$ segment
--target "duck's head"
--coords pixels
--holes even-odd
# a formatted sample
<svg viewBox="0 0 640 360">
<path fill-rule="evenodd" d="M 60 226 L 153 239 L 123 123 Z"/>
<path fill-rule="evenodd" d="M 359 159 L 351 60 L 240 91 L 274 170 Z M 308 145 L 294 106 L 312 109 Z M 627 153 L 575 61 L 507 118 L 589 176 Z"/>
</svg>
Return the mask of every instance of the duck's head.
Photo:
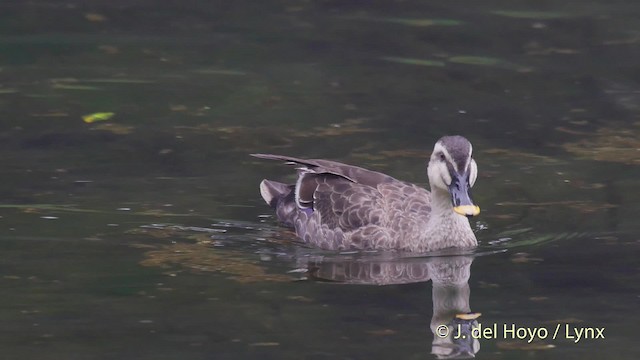
<svg viewBox="0 0 640 360">
<path fill-rule="evenodd" d="M 474 184 L 477 176 L 477 166 L 472 156 L 472 145 L 467 139 L 461 136 L 444 136 L 437 141 L 430 159 L 427 170 L 430 184 L 432 191 L 445 191 L 450 194 L 453 211 L 461 215 L 470 217 L 480 214 L 480 208 L 472 202 L 470 190 Z"/>
</svg>

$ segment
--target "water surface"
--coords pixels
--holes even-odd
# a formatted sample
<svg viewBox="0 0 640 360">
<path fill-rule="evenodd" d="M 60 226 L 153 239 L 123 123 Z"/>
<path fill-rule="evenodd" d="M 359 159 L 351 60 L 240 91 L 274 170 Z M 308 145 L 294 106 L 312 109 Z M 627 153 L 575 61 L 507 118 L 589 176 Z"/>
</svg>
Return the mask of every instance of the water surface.
<svg viewBox="0 0 640 360">
<path fill-rule="evenodd" d="M 638 44 L 640 6 L 633 3 L 587 2 L 402 2 L 280 1 L 244 2 L 64 2 L 33 1 L 0 5 L 0 158 L 1 344 L 5 358 L 61 359 L 318 359 L 433 358 L 465 350 L 479 358 L 636 359 L 640 353 L 634 334 L 640 298 L 638 269 L 640 176 Z M 292 180 L 290 168 L 248 157 L 249 152 L 268 152 L 332 159 L 368 167 L 426 186 L 425 165 L 433 142 L 443 134 L 462 134 L 472 141 L 480 172 L 474 194 L 483 214 L 472 222 L 481 244 L 476 252 L 460 254 L 334 254 L 310 249 L 296 242 L 291 232 L 278 226 L 256 189 L 261 178 Z M 476 321 L 484 327 L 512 325 L 527 329 L 604 328 L 604 339 L 545 338 L 531 342 L 500 333 L 454 347 L 433 333 L 439 323 L 467 311 L 483 313 Z M 84 123 L 82 115 L 113 111 L 110 120 Z"/>
</svg>

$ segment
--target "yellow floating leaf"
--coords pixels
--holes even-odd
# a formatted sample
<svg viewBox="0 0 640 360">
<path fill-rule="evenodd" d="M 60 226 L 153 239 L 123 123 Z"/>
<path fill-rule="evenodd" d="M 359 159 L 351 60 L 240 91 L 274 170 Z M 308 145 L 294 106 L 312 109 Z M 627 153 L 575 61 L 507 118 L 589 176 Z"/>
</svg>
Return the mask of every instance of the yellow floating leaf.
<svg viewBox="0 0 640 360">
<path fill-rule="evenodd" d="M 95 113 L 84 115 L 83 114 L 82 118 L 85 123 L 91 123 L 99 121 L 105 121 L 111 118 L 116 114 L 112 112 L 97 112 L 99 113 Z"/>
</svg>

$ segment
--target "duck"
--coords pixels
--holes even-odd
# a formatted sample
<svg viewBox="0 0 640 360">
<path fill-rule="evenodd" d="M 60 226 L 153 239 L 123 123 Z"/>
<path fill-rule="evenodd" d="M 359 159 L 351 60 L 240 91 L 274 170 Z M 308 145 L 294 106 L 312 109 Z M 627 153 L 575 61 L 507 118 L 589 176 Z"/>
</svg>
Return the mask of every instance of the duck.
<svg viewBox="0 0 640 360">
<path fill-rule="evenodd" d="M 265 202 L 274 210 L 278 221 L 287 227 L 293 228 L 299 239 L 308 245 L 327 250 L 395 250 L 413 252 L 427 252 L 450 248 L 471 248 L 477 246 L 477 239 L 468 219 L 480 214 L 480 208 L 472 201 L 471 190 L 476 181 L 478 170 L 472 155 L 472 145 L 465 137 L 458 135 L 442 137 L 436 141 L 426 168 L 431 191 L 385 174 L 360 167 L 322 159 L 305 159 L 281 155 L 256 153 L 249 155 L 263 159 L 283 161 L 287 164 L 296 165 L 297 179 L 293 185 L 265 179 L 259 185 L 260 193 Z"/>
</svg>

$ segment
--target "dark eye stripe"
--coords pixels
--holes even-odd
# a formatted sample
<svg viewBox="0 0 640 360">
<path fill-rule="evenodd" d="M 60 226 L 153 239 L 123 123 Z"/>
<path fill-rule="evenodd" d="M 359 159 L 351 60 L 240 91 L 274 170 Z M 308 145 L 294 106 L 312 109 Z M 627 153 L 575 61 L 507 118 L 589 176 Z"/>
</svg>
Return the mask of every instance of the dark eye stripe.
<svg viewBox="0 0 640 360">
<path fill-rule="evenodd" d="M 447 169 L 451 177 L 454 178 L 454 176 L 453 175 L 457 173 L 457 172 L 451 163 L 447 161 L 446 163 Z"/>
</svg>

